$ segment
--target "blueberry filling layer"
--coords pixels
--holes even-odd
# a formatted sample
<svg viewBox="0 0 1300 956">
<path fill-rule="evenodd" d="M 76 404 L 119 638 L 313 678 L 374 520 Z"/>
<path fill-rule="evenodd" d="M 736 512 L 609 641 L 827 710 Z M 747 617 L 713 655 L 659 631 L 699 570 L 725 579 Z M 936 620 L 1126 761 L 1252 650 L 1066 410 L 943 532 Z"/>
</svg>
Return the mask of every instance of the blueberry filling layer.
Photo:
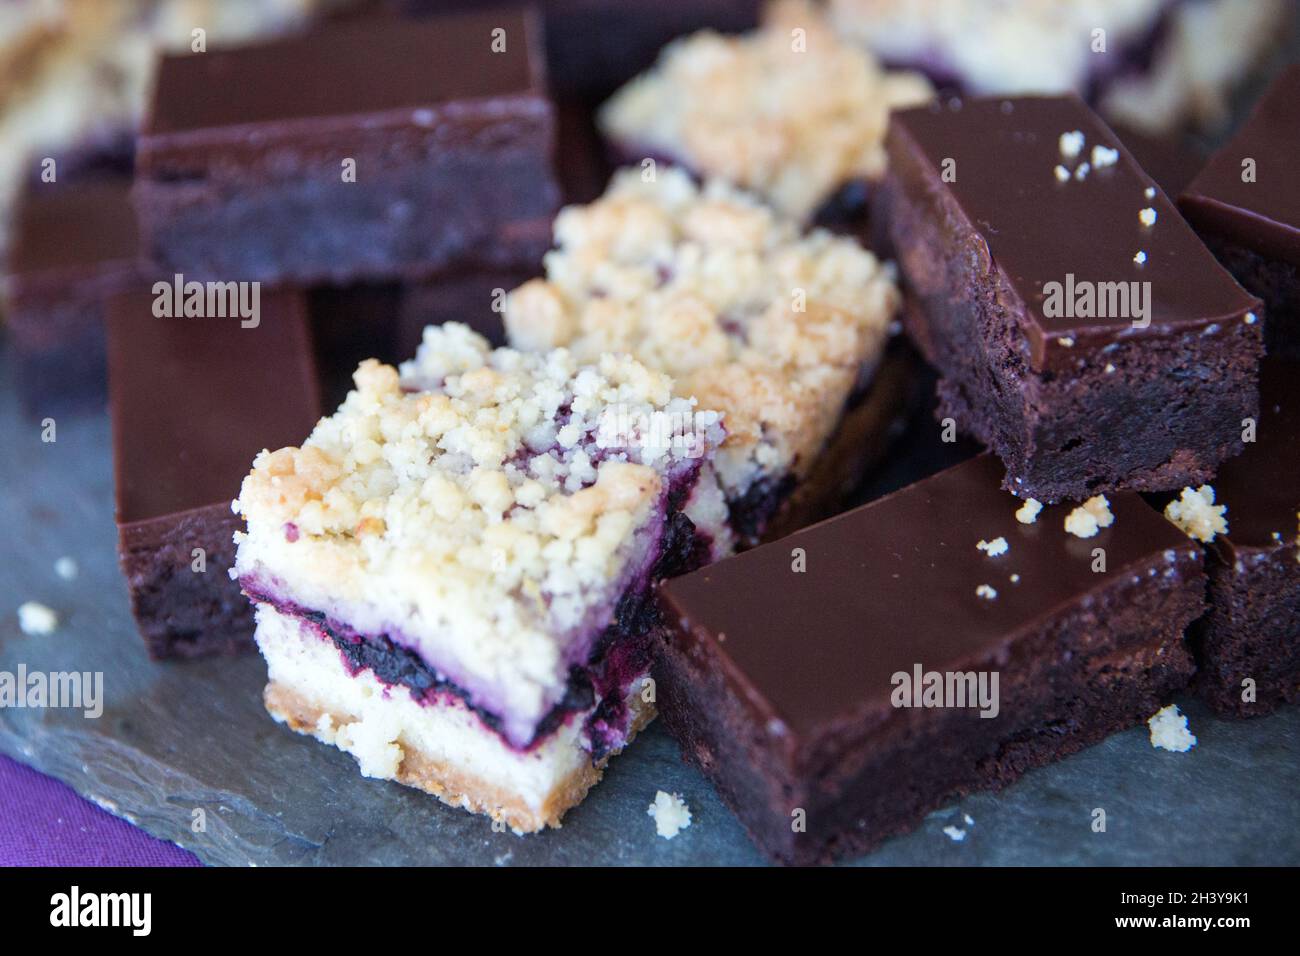
<svg viewBox="0 0 1300 956">
<path fill-rule="evenodd" d="M 418 703 L 435 704 L 447 697 L 457 698 L 512 749 L 528 753 L 580 712 L 591 710 L 584 725 L 596 761 L 624 743 L 630 718 L 625 698 L 635 681 L 649 671 L 649 633 L 660 621 L 660 611 L 654 597 L 654 582 L 694 570 L 708 563 L 712 543 L 681 510 L 695 482 L 682 480 L 671 487 L 658 557 L 649 573 L 642 576 L 620 597 L 612 621 L 597 638 L 585 664 L 571 667 L 564 695 L 539 722 L 531 738 L 520 748 L 507 739 L 500 716 L 474 703 L 469 692 L 441 675 L 414 651 L 395 643 L 387 634 L 363 634 L 325 614 L 278 597 L 246 580 L 240 582 L 251 599 L 274 606 L 278 612 L 306 622 L 318 635 L 333 642 L 352 677 L 367 669 L 385 685 L 406 687 Z"/>
</svg>

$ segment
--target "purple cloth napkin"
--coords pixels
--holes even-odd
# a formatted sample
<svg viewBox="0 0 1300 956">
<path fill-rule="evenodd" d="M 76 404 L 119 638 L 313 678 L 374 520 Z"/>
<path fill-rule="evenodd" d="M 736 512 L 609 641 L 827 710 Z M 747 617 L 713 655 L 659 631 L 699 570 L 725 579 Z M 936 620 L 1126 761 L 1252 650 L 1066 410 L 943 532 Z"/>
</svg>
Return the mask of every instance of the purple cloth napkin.
<svg viewBox="0 0 1300 956">
<path fill-rule="evenodd" d="M 158 840 L 81 798 L 65 784 L 0 755 L 0 866 L 200 866 L 198 858 L 173 844 Z"/>
</svg>

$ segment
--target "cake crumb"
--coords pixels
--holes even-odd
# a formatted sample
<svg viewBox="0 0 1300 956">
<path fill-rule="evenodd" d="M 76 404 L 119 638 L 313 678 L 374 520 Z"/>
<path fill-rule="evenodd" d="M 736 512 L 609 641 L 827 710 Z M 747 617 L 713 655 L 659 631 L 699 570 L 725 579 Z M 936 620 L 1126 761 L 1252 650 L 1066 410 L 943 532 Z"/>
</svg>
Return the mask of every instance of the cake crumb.
<svg viewBox="0 0 1300 956">
<path fill-rule="evenodd" d="M 997 596 L 997 591 L 988 584 L 982 584 L 977 587 L 975 592 L 977 596 L 987 600 L 994 600 Z"/>
<path fill-rule="evenodd" d="M 1085 179 L 1091 170 L 1091 165 L 1087 162 L 1083 162 L 1076 168 L 1074 176 L 1076 180 L 1081 181 Z"/>
<path fill-rule="evenodd" d="M 1054 175 L 1058 182 L 1064 183 L 1069 181 L 1071 176 L 1070 172 L 1062 165 L 1059 164 L 1054 167 Z"/>
<path fill-rule="evenodd" d="M 1139 220 L 1145 226 L 1150 227 L 1157 221 L 1157 214 L 1153 207 L 1145 207 L 1139 213 Z"/>
<path fill-rule="evenodd" d="M 973 826 L 975 822 L 970 814 L 967 813 L 963 815 L 964 822 L 968 828 Z"/>
<path fill-rule="evenodd" d="M 963 842 L 968 831 L 952 825 L 950 825 L 943 828 L 942 832 L 950 838 L 954 842 Z"/>
<path fill-rule="evenodd" d="M 1257 315 L 1253 312 L 1248 312 L 1244 318 L 1245 324 L 1252 325 L 1257 322 Z"/>
<path fill-rule="evenodd" d="M 1133 257 L 1133 261 L 1137 264 L 1142 265 L 1146 263 L 1147 259 L 1147 254 L 1143 251 L 1139 250 Z"/>
<path fill-rule="evenodd" d="M 1176 704 L 1170 704 L 1159 711 L 1148 720 L 1150 742 L 1153 747 L 1174 752 L 1186 752 L 1196 745 L 1197 737 L 1189 732 L 1186 716 L 1180 713 Z"/>
<path fill-rule="evenodd" d="M 1154 187 L 1148 186 L 1144 191 L 1144 198 L 1151 199 L 1155 197 L 1156 191 Z"/>
<path fill-rule="evenodd" d="M 1060 345 L 1067 348 L 1073 347 L 1075 343 L 1074 337 L 1064 336 L 1057 339 L 1057 340 Z"/>
<path fill-rule="evenodd" d="M 1080 155 L 1085 144 L 1085 134 L 1081 131 L 1075 130 L 1060 134 L 1058 143 L 1061 155 L 1067 158 L 1074 158 Z"/>
<path fill-rule="evenodd" d="M 1227 534 L 1226 505 L 1215 505 L 1215 492 L 1212 486 L 1203 485 L 1196 489 L 1184 487 L 1179 498 L 1169 502 L 1164 509 L 1165 516 L 1191 538 L 1207 543 L 1213 540 L 1216 534 Z"/>
<path fill-rule="evenodd" d="M 659 790 L 656 794 L 654 802 L 648 806 L 647 813 L 654 819 L 658 835 L 666 839 L 671 839 L 691 824 L 691 812 L 679 794 Z"/>
<path fill-rule="evenodd" d="M 990 557 L 996 557 L 1006 553 L 1009 549 L 1009 545 L 1005 537 L 1000 536 L 990 541 L 981 539 L 976 545 L 977 549 L 984 552 Z"/>
<path fill-rule="evenodd" d="M 1116 370 L 1116 366 L 1112 363 L 1107 363 L 1103 370 L 1107 374 L 1113 374 Z"/>
<path fill-rule="evenodd" d="M 1044 506 L 1039 501 L 1033 498 L 1028 498 L 1014 514 L 1018 522 L 1024 524 L 1033 524 Z"/>
<path fill-rule="evenodd" d="M 72 558 L 68 556 L 58 558 L 54 565 L 54 570 L 57 576 L 64 580 L 69 581 L 73 580 L 78 576 L 79 570 L 77 562 Z"/>
<path fill-rule="evenodd" d="M 1020 574 L 1016 573 L 1012 573 L 1009 577 L 1010 582 L 1013 584 L 1017 584 L 1020 582 L 1021 578 Z"/>
<path fill-rule="evenodd" d="M 1103 495 L 1097 495 L 1089 499 L 1072 511 L 1065 519 L 1064 526 L 1067 532 L 1081 538 L 1089 538 L 1095 536 L 1101 528 L 1109 527 L 1114 521 L 1114 514 L 1110 511 L 1108 499 Z"/>
<path fill-rule="evenodd" d="M 57 628 L 59 620 L 55 611 L 47 606 L 36 601 L 28 601 L 21 605 L 17 611 L 20 629 L 27 635 L 47 635 L 51 633 Z"/>
<path fill-rule="evenodd" d="M 1091 152 L 1091 161 L 1093 166 L 1100 169 L 1106 167 L 1114 165 L 1118 162 L 1119 154 L 1117 149 L 1113 149 L 1099 144 L 1094 146 Z"/>
</svg>

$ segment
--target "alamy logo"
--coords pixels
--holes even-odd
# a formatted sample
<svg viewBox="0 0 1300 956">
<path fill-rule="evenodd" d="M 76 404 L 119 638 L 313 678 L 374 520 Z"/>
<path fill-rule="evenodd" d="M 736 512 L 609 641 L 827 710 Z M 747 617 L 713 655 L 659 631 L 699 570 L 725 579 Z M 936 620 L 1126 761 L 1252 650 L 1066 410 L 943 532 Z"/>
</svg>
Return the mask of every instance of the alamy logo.
<svg viewBox="0 0 1300 956">
<path fill-rule="evenodd" d="M 159 318 L 195 317 L 200 318 L 216 318 L 239 317 L 241 328 L 256 328 L 260 323 L 260 283 L 255 281 L 205 282 L 185 281 L 183 274 L 176 273 L 171 283 L 163 280 L 154 283 L 152 290 L 154 295 L 153 314 Z"/>
<path fill-rule="evenodd" d="M 0 708 L 26 708 L 81 709 L 86 718 L 95 719 L 103 714 L 103 672 L 57 672 L 29 671 L 24 663 L 19 663 L 15 672 L 0 671 Z"/>
<path fill-rule="evenodd" d="M 1150 325 L 1151 294 L 1150 281 L 1137 281 L 1095 282 L 1084 280 L 1076 281 L 1074 274 L 1068 273 L 1064 283 L 1055 281 L 1045 283 L 1043 287 L 1044 296 L 1043 313 L 1048 318 L 1122 318 L 1131 320 L 1134 328 L 1145 328 Z"/>
<path fill-rule="evenodd" d="M 77 885 L 73 885 L 68 893 L 56 893 L 51 898 L 50 925 L 56 927 L 130 927 L 134 936 L 148 936 L 151 931 L 151 893 L 82 893 Z"/>
<path fill-rule="evenodd" d="M 953 709 L 978 708 L 981 718 L 993 718 L 999 714 L 999 671 L 975 671 L 953 672 L 924 671 L 920 663 L 914 665 L 911 673 L 900 671 L 891 675 L 891 683 L 894 687 L 890 699 L 893 706 L 897 708 Z"/>
</svg>

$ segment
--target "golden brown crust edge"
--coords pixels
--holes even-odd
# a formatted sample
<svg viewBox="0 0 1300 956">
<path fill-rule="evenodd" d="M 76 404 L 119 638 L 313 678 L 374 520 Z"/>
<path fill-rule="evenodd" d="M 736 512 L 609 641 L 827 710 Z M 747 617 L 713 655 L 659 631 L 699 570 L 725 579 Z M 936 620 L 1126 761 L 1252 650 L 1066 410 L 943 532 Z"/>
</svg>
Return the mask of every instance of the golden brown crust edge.
<svg viewBox="0 0 1300 956">
<path fill-rule="evenodd" d="M 429 793 L 448 805 L 465 809 L 504 823 L 517 833 L 537 832 L 547 827 L 560 827 L 564 814 L 583 800 L 587 793 L 601 778 L 605 764 L 614 753 L 609 754 L 596 764 L 585 764 L 553 789 L 539 809 L 530 807 L 516 795 L 443 762 L 435 760 L 404 742 L 402 746 L 404 756 L 394 779 L 398 782 Z M 296 690 L 273 680 L 266 687 L 263 695 L 266 708 L 274 718 L 296 732 L 314 737 L 327 743 L 334 743 L 318 731 L 322 717 L 328 717 L 334 727 L 359 720 L 358 715 L 330 709 L 311 700 Z M 628 744 L 657 715 L 653 704 L 644 704 L 634 717 L 627 739 Z"/>
</svg>

